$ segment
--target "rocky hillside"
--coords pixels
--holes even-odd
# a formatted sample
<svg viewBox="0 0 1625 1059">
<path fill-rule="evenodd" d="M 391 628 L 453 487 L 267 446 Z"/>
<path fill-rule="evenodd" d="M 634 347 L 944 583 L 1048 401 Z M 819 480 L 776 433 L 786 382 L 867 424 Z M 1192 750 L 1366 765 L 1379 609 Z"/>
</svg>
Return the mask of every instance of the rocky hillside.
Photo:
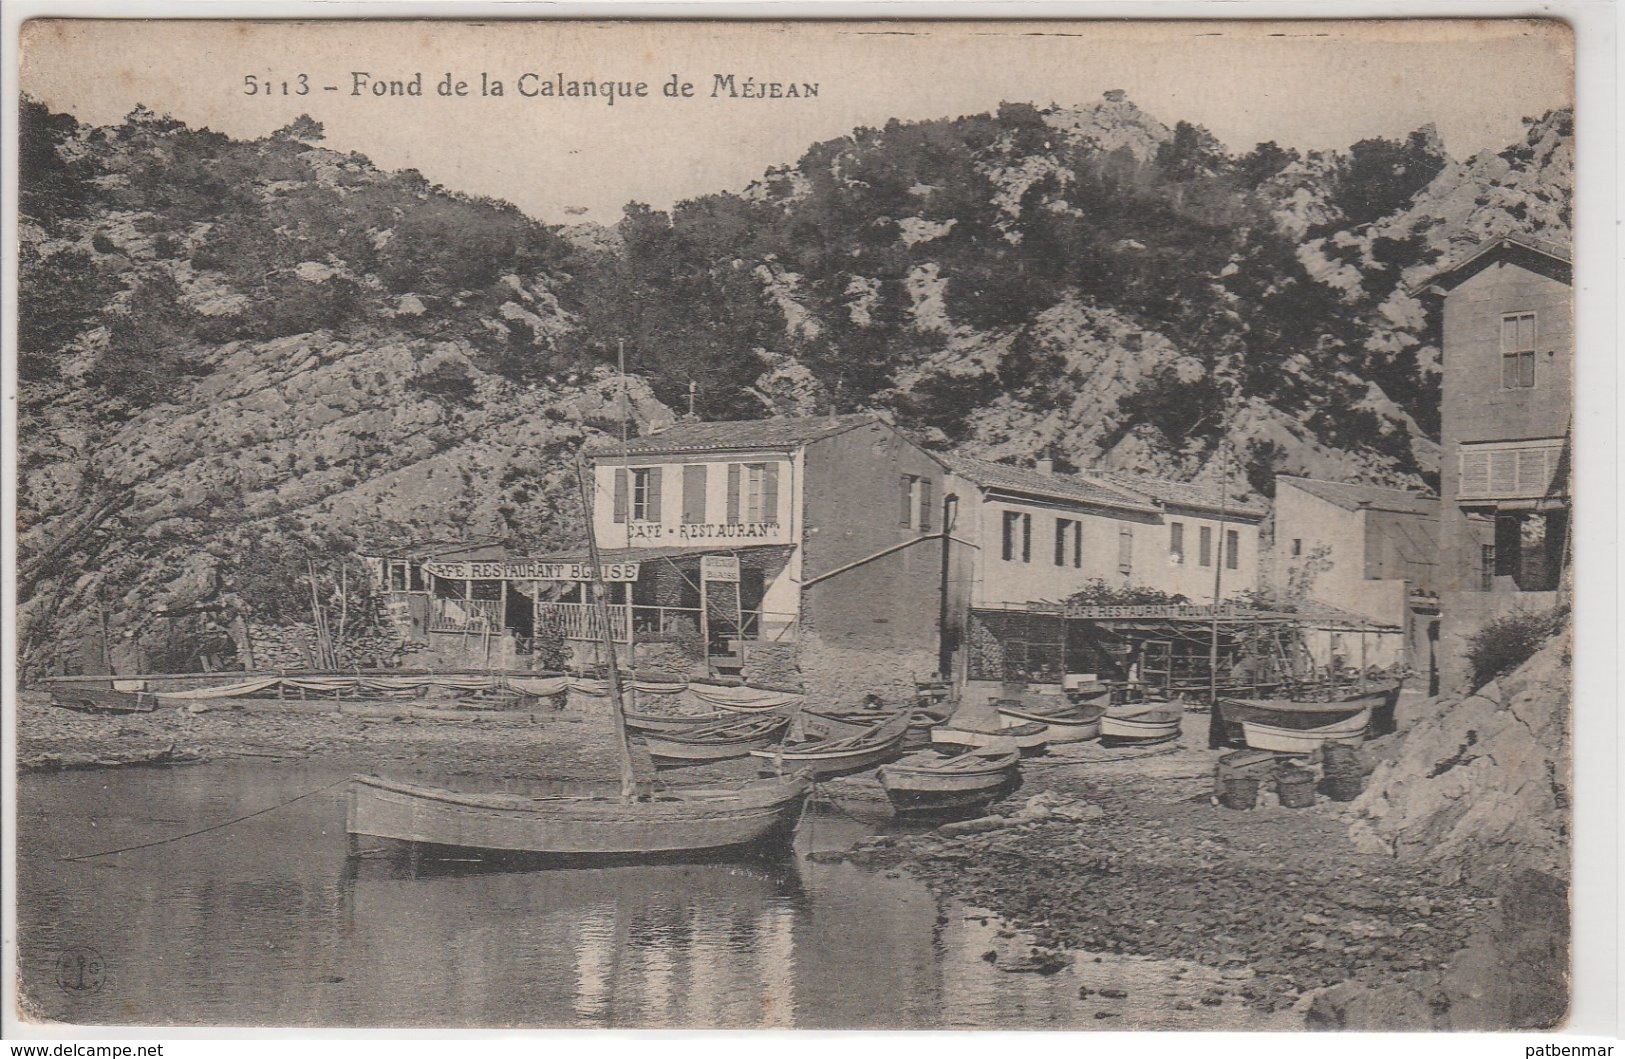
<svg viewBox="0 0 1625 1059">
<path fill-rule="evenodd" d="M 862 408 L 884 409 L 931 444 L 1021 461 L 1048 454 L 1062 467 L 1096 462 L 1187 477 L 1216 475 L 1221 438 L 1256 489 L 1276 470 L 1414 484 L 1431 473 L 1437 398 L 1435 323 L 1402 288 L 1458 246 L 1508 230 L 1565 240 L 1573 154 L 1567 113 L 1531 120 L 1524 143 L 1456 162 L 1428 131 L 1306 158 L 1270 143 L 1235 154 L 1194 125 L 1164 125 L 1115 91 L 1090 106 L 1043 109 L 1012 103 L 991 114 L 865 129 L 814 147 L 744 191 L 704 196 L 662 213 L 634 203 L 618 225 L 549 227 L 500 202 L 471 199 L 326 145 L 320 125 L 306 117 L 259 141 L 238 141 L 137 108 L 121 125 L 92 129 L 30 102 L 22 110 L 20 581 L 25 656 L 45 664 L 104 618 L 119 635 L 141 637 L 149 658 L 181 666 L 196 655 L 195 635 L 169 616 L 251 612 L 261 621 L 308 616 L 307 558 L 336 577 L 339 559 L 364 537 L 491 533 L 533 553 L 571 542 L 578 526 L 569 459 L 580 439 L 620 418 L 611 365 L 620 344 L 632 360 L 632 419 L 646 428 L 694 396 L 703 418 Z"/>
</svg>

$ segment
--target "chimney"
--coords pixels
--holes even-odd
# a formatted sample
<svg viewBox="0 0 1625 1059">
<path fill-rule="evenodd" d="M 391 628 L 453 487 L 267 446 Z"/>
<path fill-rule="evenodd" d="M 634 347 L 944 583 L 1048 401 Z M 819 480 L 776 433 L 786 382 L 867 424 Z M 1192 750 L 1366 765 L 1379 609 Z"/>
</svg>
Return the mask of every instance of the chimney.
<svg viewBox="0 0 1625 1059">
<path fill-rule="evenodd" d="M 1050 476 L 1054 474 L 1054 464 L 1053 459 L 1047 458 L 1043 458 L 1036 461 L 1036 469 L 1041 475 Z"/>
</svg>

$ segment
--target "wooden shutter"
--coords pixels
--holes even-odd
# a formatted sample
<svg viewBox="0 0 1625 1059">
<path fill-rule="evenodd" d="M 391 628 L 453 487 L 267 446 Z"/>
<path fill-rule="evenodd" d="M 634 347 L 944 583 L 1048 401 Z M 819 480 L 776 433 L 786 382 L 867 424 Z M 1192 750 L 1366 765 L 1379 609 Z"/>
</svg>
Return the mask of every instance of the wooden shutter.
<svg viewBox="0 0 1625 1059">
<path fill-rule="evenodd" d="M 919 528 L 921 532 L 928 533 L 932 531 L 933 492 L 931 479 L 922 477 L 918 480 L 920 492 L 919 513 Z"/>
<path fill-rule="evenodd" d="M 1532 349 L 1519 354 L 1518 358 L 1520 370 L 1519 384 L 1522 388 L 1532 388 L 1535 383 L 1534 377 L 1535 365 L 1535 354 Z"/>
<path fill-rule="evenodd" d="M 914 477 L 904 474 L 900 479 L 900 502 L 899 509 L 900 527 L 907 528 L 912 527 L 912 517 L 914 497 L 913 489 Z"/>
<path fill-rule="evenodd" d="M 1199 530 L 1199 565 L 1208 567 L 1212 561 L 1212 529 L 1208 526 L 1202 526 Z"/>
<path fill-rule="evenodd" d="M 1481 498 L 1489 495 L 1490 477 L 1488 452 L 1463 450 L 1460 454 L 1460 475 L 1459 496 L 1463 498 Z"/>
<path fill-rule="evenodd" d="M 1031 563 L 1031 528 L 1032 522 L 1030 514 L 1023 513 L 1020 517 L 1022 525 L 1023 541 L 1023 547 L 1022 562 Z"/>
<path fill-rule="evenodd" d="M 1005 511 L 1002 515 L 1003 530 L 1002 537 L 1002 557 L 1006 562 L 1014 559 L 1014 529 L 1016 520 L 1019 516 L 1015 512 Z"/>
<path fill-rule="evenodd" d="M 769 523 L 777 523 L 779 519 L 779 463 L 773 462 L 765 465 L 763 472 L 763 492 L 762 507 L 763 521 Z"/>
<path fill-rule="evenodd" d="M 683 467 L 683 493 L 681 518 L 683 523 L 691 525 L 705 522 L 706 514 L 706 493 L 708 478 L 708 464 L 688 464 Z"/>
<path fill-rule="evenodd" d="M 728 524 L 738 524 L 740 520 L 741 476 L 742 464 L 732 463 L 728 465 L 727 496 L 727 505 L 726 516 Z"/>
<path fill-rule="evenodd" d="M 662 468 L 656 467 L 647 470 L 647 497 L 645 517 L 647 521 L 659 523 L 661 519 Z"/>
<path fill-rule="evenodd" d="M 1492 450 L 1488 453 L 1489 461 L 1489 495 L 1496 497 L 1507 497 L 1515 495 L 1517 491 L 1517 450 Z"/>
<path fill-rule="evenodd" d="M 1082 529 L 1083 523 L 1080 521 L 1075 522 L 1073 529 L 1073 566 L 1076 568 L 1081 568 L 1082 562 Z"/>
<path fill-rule="evenodd" d="M 1184 539 L 1183 535 L 1184 525 L 1179 522 L 1171 522 L 1170 527 L 1170 555 L 1178 562 L 1182 562 L 1184 555 Z"/>
<path fill-rule="evenodd" d="M 613 500 L 613 522 L 618 523 L 625 523 L 628 518 L 628 472 L 626 468 L 615 468 L 614 473 Z"/>
<path fill-rule="evenodd" d="M 1062 518 L 1057 518 L 1055 524 L 1054 555 L 1054 565 L 1059 566 L 1065 565 L 1066 540 L 1069 520 Z"/>
<path fill-rule="evenodd" d="M 1126 576 L 1132 572 L 1133 530 L 1129 527 L 1125 527 L 1120 530 L 1119 537 L 1119 554 L 1118 563 L 1120 573 Z"/>
<path fill-rule="evenodd" d="M 1226 535 L 1226 567 L 1231 570 L 1238 570 L 1239 556 L 1239 532 L 1234 530 L 1227 530 Z"/>
</svg>

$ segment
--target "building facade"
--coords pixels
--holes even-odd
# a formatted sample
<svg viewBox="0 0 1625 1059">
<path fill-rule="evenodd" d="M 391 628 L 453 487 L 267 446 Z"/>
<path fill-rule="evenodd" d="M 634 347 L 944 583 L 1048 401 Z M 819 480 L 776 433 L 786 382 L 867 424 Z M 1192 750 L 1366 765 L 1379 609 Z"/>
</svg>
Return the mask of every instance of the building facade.
<svg viewBox="0 0 1625 1059">
<path fill-rule="evenodd" d="M 1440 551 L 1441 651 L 1445 687 L 1458 687 L 1466 674 L 1458 667 L 1468 636 L 1487 621 L 1513 611 L 1552 607 L 1568 556 L 1570 438 L 1572 430 L 1574 349 L 1571 264 L 1566 251 L 1527 238 L 1498 238 L 1432 277 L 1423 292 L 1442 302 L 1442 435 Z"/>
<path fill-rule="evenodd" d="M 638 576 L 623 589 L 640 639 L 664 634 L 677 621 L 698 623 L 712 659 L 734 658 L 741 672 L 752 673 L 751 655 L 765 655 L 764 645 L 787 645 L 818 700 L 854 701 L 871 692 L 893 697 L 912 695 L 914 682 L 937 673 L 945 620 L 943 522 L 946 471 L 940 459 L 919 447 L 878 416 L 867 415 L 679 424 L 662 432 L 589 450 L 594 498 L 593 525 L 607 561 L 636 561 Z M 557 609 L 584 606 L 585 598 L 559 600 Z"/>
<path fill-rule="evenodd" d="M 1431 683 L 1434 666 L 1433 645 L 1438 635 L 1439 498 L 1427 494 L 1358 483 L 1334 482 L 1277 474 L 1273 519 L 1274 544 L 1271 577 L 1276 591 L 1290 593 L 1404 630 L 1404 659 L 1375 658 L 1383 667 L 1399 660 Z"/>
</svg>

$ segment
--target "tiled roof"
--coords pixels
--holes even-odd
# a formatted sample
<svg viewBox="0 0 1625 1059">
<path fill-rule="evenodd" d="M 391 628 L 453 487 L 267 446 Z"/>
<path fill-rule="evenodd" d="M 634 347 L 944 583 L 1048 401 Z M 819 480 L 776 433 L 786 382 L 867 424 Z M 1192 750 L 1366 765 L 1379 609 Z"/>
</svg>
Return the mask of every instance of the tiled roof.
<svg viewBox="0 0 1625 1059">
<path fill-rule="evenodd" d="M 1565 271 L 1572 267 L 1571 254 L 1567 248 L 1541 239 L 1523 235 L 1505 235 L 1473 248 L 1461 257 L 1439 268 L 1407 289 L 1413 295 L 1425 292 L 1429 287 L 1446 282 L 1458 274 L 1464 273 L 1481 260 L 1507 249 L 1519 249 L 1548 258 L 1562 266 Z"/>
<path fill-rule="evenodd" d="M 1269 512 L 1257 504 L 1232 498 L 1222 499 L 1218 490 L 1209 487 L 1147 476 L 1129 472 L 1109 470 L 1092 470 L 1087 473 L 1095 479 L 1153 499 L 1163 504 L 1217 512 L 1222 508 L 1228 515 L 1240 518 L 1263 519 Z"/>
<path fill-rule="evenodd" d="M 1041 496 L 1089 503 L 1124 510 L 1153 513 L 1158 509 L 1144 497 L 1099 481 L 1072 475 L 1046 474 L 1034 469 L 1017 467 L 956 453 L 947 455 L 946 460 L 951 470 L 981 486 L 1004 488 Z"/>
<path fill-rule="evenodd" d="M 1426 515 L 1438 515 L 1439 499 L 1435 496 L 1387 487 L 1362 483 L 1333 482 L 1287 475 L 1276 475 L 1278 480 L 1342 508 L 1354 510 L 1364 507 Z"/>
<path fill-rule="evenodd" d="M 589 447 L 586 452 L 591 456 L 651 454 L 696 451 L 718 451 L 792 448 L 862 426 L 885 422 L 871 412 L 850 415 L 705 422 L 680 422 L 660 432 L 630 439 L 624 447 L 617 441 L 604 441 Z"/>
<path fill-rule="evenodd" d="M 493 536 L 478 536 L 462 540 L 437 540 L 391 541 L 366 550 L 366 554 L 398 559 L 407 559 L 415 561 L 425 561 L 472 551 L 494 548 L 505 549 L 505 539 Z"/>
</svg>

